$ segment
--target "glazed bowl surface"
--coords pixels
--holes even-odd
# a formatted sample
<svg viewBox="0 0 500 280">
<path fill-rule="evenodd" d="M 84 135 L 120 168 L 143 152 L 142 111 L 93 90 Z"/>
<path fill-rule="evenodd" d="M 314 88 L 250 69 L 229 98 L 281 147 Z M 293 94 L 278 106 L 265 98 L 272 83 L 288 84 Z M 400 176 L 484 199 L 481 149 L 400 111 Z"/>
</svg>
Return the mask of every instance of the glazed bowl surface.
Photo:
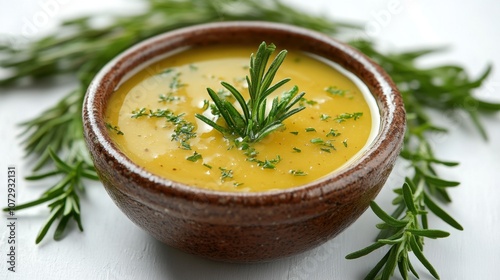
<svg viewBox="0 0 500 280">
<path fill-rule="evenodd" d="M 401 149 L 405 127 L 405 114 L 401 96 L 392 81 L 381 68 L 360 52 L 325 35 L 309 30 L 287 25 L 263 22 L 222 22 L 188 27 L 154 37 L 128 49 L 105 66 L 96 76 L 88 89 L 83 106 L 84 136 L 101 181 L 114 202 L 133 222 L 159 240 L 168 245 L 190 253 L 213 259 L 234 262 L 248 262 L 265 261 L 288 256 L 310 249 L 323 243 L 334 237 L 351 224 L 364 212 L 386 182 Z M 347 166 L 321 179 L 302 186 L 276 191 L 242 193 L 213 191 L 190 186 L 152 174 L 133 162 L 119 150 L 108 135 L 104 118 L 109 99 L 117 87 L 133 73 L 160 59 L 168 58 L 168 54 L 187 48 L 221 44 L 252 44 L 256 46 L 263 41 L 271 42 L 281 47 L 306 52 L 337 63 L 363 81 L 375 99 L 380 113 L 380 126 L 375 138 L 363 154 Z"/>
</svg>

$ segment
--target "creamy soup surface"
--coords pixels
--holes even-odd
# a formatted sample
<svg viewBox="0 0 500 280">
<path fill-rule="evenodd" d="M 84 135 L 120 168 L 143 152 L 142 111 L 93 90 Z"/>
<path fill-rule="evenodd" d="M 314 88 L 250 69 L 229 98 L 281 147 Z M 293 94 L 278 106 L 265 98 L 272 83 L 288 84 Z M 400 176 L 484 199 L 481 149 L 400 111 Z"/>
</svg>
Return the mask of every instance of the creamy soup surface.
<svg viewBox="0 0 500 280">
<path fill-rule="evenodd" d="M 123 153 L 139 166 L 152 173 L 188 185 L 222 191 L 265 191 L 295 187 L 318 179 L 338 169 L 359 153 L 367 143 L 374 125 L 372 120 L 375 108 L 371 108 L 360 88 L 335 67 L 301 52 L 289 51 L 283 64 L 278 71 L 274 83 L 287 77 L 292 79 L 270 97 L 278 96 L 295 85 L 306 94 L 300 104 L 307 108 L 284 121 L 284 128 L 272 133 L 259 142 L 252 144 L 252 155 L 236 146 L 233 138 L 226 138 L 218 131 L 196 118 L 194 114 L 203 114 L 213 119 L 211 100 L 205 88 L 211 88 L 220 95 L 232 101 L 230 93 L 221 86 L 221 80 L 232 84 L 248 99 L 248 92 L 245 78 L 248 74 L 249 56 L 257 49 L 252 46 L 217 46 L 190 49 L 177 53 L 149 66 L 122 83 L 111 96 L 106 114 L 106 124 L 111 138 Z M 221 117 L 216 123 L 225 126 Z"/>
</svg>

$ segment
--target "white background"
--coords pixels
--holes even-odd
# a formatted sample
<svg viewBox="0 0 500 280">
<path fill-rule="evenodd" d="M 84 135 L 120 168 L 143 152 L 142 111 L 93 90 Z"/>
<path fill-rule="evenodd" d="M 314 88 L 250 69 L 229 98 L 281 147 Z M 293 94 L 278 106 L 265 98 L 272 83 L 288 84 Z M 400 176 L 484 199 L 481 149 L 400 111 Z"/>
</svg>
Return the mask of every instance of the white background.
<svg viewBox="0 0 500 280">
<path fill-rule="evenodd" d="M 320 247 L 299 255 L 274 262 L 248 265 L 216 262 L 189 255 L 161 244 L 133 224 L 118 210 L 100 184 L 89 183 L 82 200 L 82 215 L 85 231 L 81 234 L 75 227 L 60 243 L 47 238 L 38 246 L 34 241 L 40 227 L 48 215 L 48 209 L 44 206 L 17 213 L 17 273 L 7 272 L 7 221 L 5 215 L 0 215 L 0 279 L 361 279 L 384 253 L 380 251 L 362 259 L 347 261 L 344 255 L 370 244 L 377 232 L 374 226 L 379 221 L 369 210 L 354 224 L 339 236 Z M 425 252 L 440 274 L 442 279 L 497 279 L 500 262 L 500 185 L 498 181 L 500 166 L 500 114 L 485 116 L 483 121 L 489 134 L 489 142 L 484 142 L 463 116 L 454 117 L 442 112 L 432 112 L 435 121 L 451 129 L 449 134 L 431 137 L 438 157 L 462 162 L 459 167 L 439 170 L 445 178 L 462 182 L 461 186 L 450 191 L 453 203 L 444 208 L 464 226 L 465 231 L 457 231 L 437 219 L 430 219 L 431 226 L 452 232 L 450 237 L 439 241 L 427 240 Z M 466 66 L 475 78 L 489 62 L 496 67 L 486 84 L 477 94 L 483 98 L 500 102 L 500 56 L 498 52 L 500 17 L 500 2 L 491 0 L 471 1 L 412 1 L 384 0 L 370 1 L 286 0 L 308 11 L 322 13 L 332 18 L 355 20 L 367 27 L 361 36 L 374 36 L 384 48 L 397 50 L 425 46 L 450 46 L 449 52 L 429 57 L 423 63 L 430 65 L 440 62 L 452 62 Z M 18 203 L 36 198 L 45 188 L 42 182 L 27 182 L 21 178 L 29 174 L 29 165 L 19 144 L 17 123 L 35 116 L 55 102 L 75 86 L 75 80 L 67 79 L 58 84 L 44 84 L 31 87 L 0 89 L 0 206 L 6 206 L 6 172 L 8 164 L 18 167 Z M 54 29 L 59 19 L 92 12 L 120 12 L 133 10 L 141 6 L 132 1 L 59 0 L 57 8 L 47 22 L 38 22 L 34 29 L 28 26 L 37 14 L 44 13 L 43 4 L 57 0 L 26 0 L 18 1 L 0 0 L 0 34 L 35 38 Z M 390 209 L 391 190 L 399 185 L 406 174 L 400 163 L 376 201 L 386 209 Z M 418 267 L 422 280 L 431 278 L 420 265 Z"/>
</svg>

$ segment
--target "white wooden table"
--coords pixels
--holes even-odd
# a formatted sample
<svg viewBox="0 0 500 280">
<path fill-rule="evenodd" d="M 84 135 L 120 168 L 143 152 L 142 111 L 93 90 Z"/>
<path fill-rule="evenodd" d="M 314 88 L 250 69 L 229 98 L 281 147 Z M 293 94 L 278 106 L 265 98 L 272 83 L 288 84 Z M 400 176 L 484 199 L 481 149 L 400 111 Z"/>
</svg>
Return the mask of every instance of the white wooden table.
<svg viewBox="0 0 500 280">
<path fill-rule="evenodd" d="M 88 186 L 86 195 L 82 199 L 82 215 L 85 231 L 81 233 L 75 228 L 59 243 L 48 238 L 39 245 L 35 245 L 35 238 L 48 213 L 47 207 L 40 207 L 17 213 L 16 239 L 17 243 L 16 273 L 7 271 L 9 229 L 6 215 L 0 215 L 0 279 L 243 279 L 361 279 L 382 255 L 382 251 L 354 261 L 345 260 L 345 255 L 370 243 L 378 231 L 373 226 L 380 221 L 368 210 L 359 220 L 339 236 L 320 247 L 296 256 L 273 262 L 247 265 L 215 262 L 190 255 L 162 245 L 129 221 L 112 202 L 100 183 L 92 182 Z M 500 113 L 482 118 L 491 140 L 484 142 L 463 115 L 455 118 L 444 112 L 433 112 L 433 116 L 437 122 L 450 129 L 450 134 L 431 137 L 438 157 L 462 162 L 459 167 L 439 170 L 446 178 L 462 182 L 461 186 L 450 191 L 453 203 L 444 208 L 463 224 L 465 231 L 456 231 L 439 220 L 430 219 L 431 226 L 452 232 L 450 237 L 439 241 L 426 241 L 425 253 L 440 273 L 442 279 L 497 279 L 500 262 L 500 182 Z M 466 66 L 474 76 L 478 76 L 488 62 L 500 67 L 499 45 L 500 41 L 500 2 L 491 0 L 465 1 L 422 1 L 384 0 L 370 1 L 285 0 L 311 12 L 319 12 L 331 17 L 366 23 L 362 36 L 374 36 L 384 48 L 393 49 L 425 46 L 449 46 L 450 50 L 444 54 L 432 56 L 422 62 L 429 65 L 439 62 L 456 62 Z M 21 178 L 29 174 L 28 163 L 24 158 L 17 135 L 20 131 L 16 124 L 34 116 L 55 102 L 75 86 L 75 81 L 69 78 L 58 85 L 46 84 L 23 88 L 1 89 L 0 100 L 0 205 L 6 206 L 7 165 L 16 165 L 18 173 L 18 203 L 37 198 L 44 188 L 38 183 L 27 182 Z M 0 0 L 0 33 L 35 37 L 53 30 L 61 18 L 96 11 L 135 10 L 138 4 L 131 1 L 114 1 L 30 0 L 18 1 Z M 393 196 L 391 189 L 400 184 L 406 172 L 400 163 L 376 200 L 387 209 Z M 476 93 L 482 97 L 500 102 L 500 72 L 496 68 L 484 87 Z M 431 278 L 420 265 L 418 269 L 423 280 Z"/>
</svg>

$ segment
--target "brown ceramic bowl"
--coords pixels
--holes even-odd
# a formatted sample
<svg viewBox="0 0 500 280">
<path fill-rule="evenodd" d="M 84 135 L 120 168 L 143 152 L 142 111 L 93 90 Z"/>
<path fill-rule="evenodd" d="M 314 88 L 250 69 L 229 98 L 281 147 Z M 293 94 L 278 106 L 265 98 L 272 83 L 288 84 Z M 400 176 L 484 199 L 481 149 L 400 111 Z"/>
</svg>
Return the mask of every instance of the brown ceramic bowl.
<svg viewBox="0 0 500 280">
<path fill-rule="evenodd" d="M 218 260 L 241 262 L 263 261 L 287 256 L 304 251 L 319 245 L 334 237 L 356 220 L 367 208 L 384 184 L 400 151 L 405 127 L 405 114 L 401 96 L 392 81 L 381 68 L 360 52 L 327 36 L 308 30 L 287 25 L 258 22 L 226 22 L 189 27 L 157 36 L 129 49 L 108 64 L 95 78 L 88 90 L 84 104 L 83 113 L 85 139 L 101 180 L 110 196 L 118 206 L 132 221 L 162 242 L 190 253 Z M 302 50 L 336 62 L 360 78 L 369 88 L 376 100 L 381 114 L 381 122 L 378 135 L 364 154 L 347 167 L 324 178 L 306 185 L 285 190 L 253 193 L 234 193 L 212 191 L 182 184 L 149 173 L 126 157 L 110 139 L 104 123 L 104 113 L 109 99 L 117 85 L 132 73 L 172 51 L 187 47 L 231 43 L 248 43 L 257 46 L 261 41 L 272 42 L 283 48 Z"/>
</svg>

